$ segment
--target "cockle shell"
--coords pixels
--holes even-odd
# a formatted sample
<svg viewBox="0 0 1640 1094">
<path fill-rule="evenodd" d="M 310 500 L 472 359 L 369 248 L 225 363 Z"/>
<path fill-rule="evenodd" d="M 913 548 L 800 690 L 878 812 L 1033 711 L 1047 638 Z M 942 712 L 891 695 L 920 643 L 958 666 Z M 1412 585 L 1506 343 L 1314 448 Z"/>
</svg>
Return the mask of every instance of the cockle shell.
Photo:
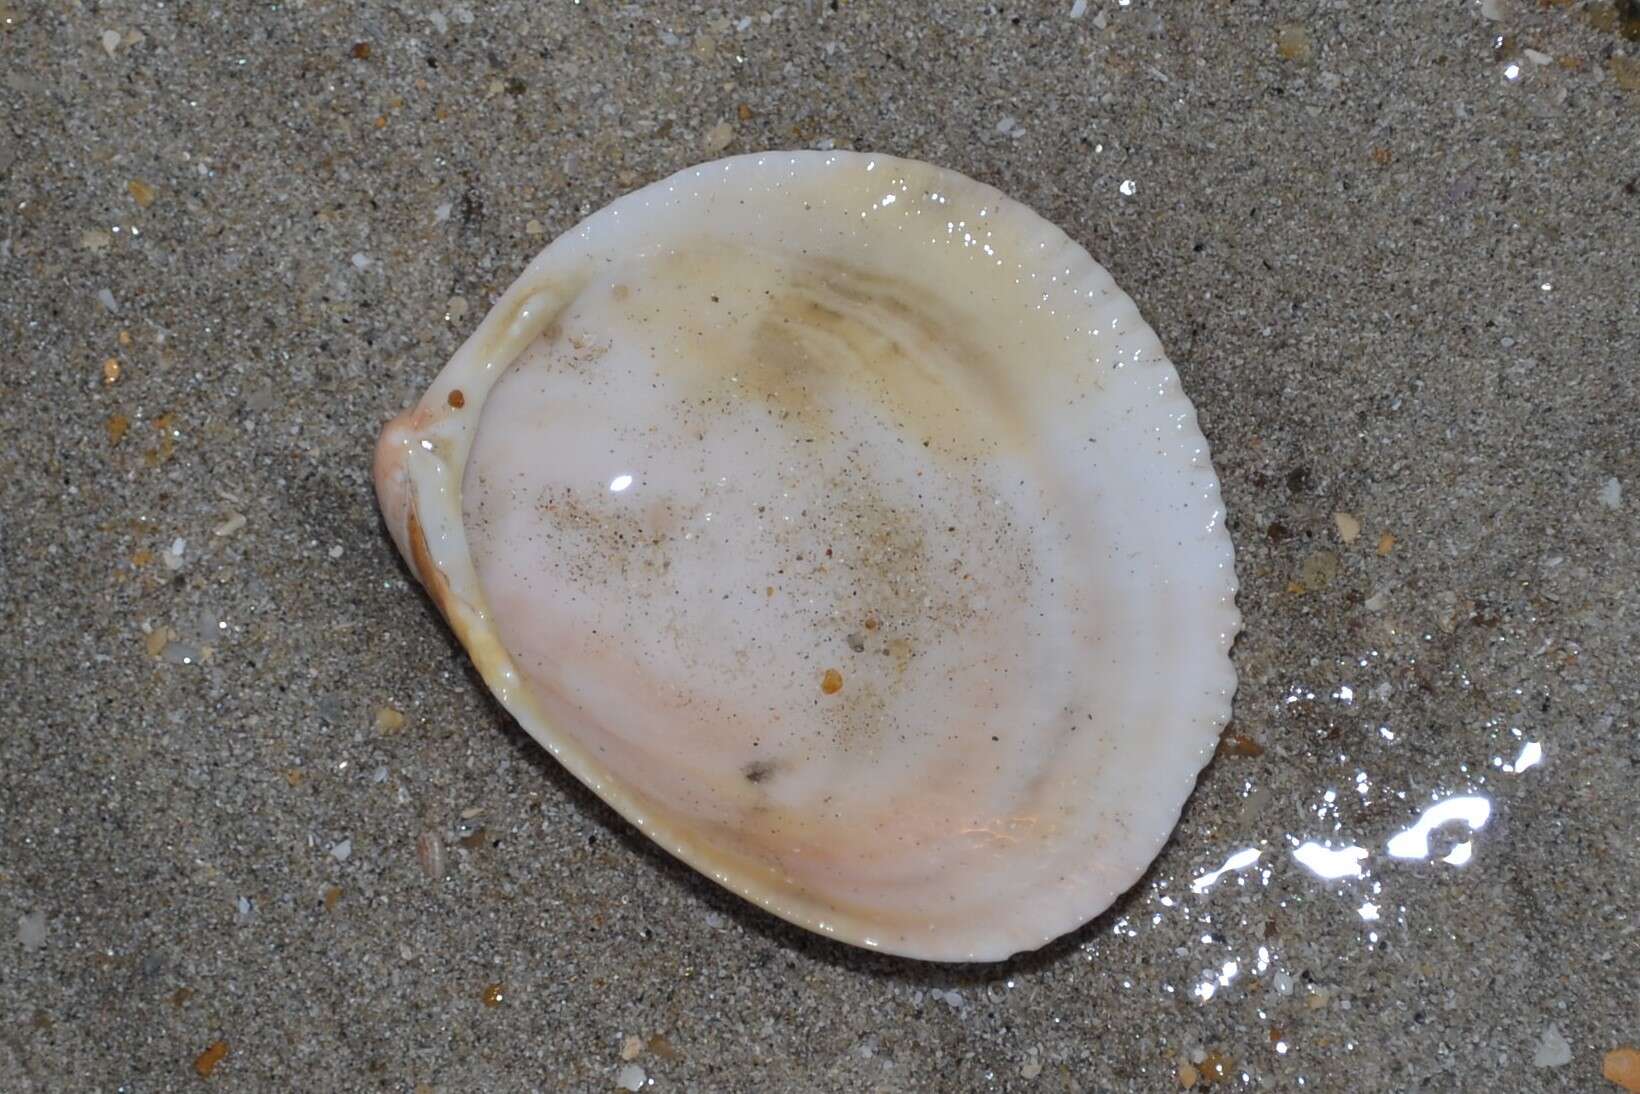
<svg viewBox="0 0 1640 1094">
<path fill-rule="evenodd" d="M 376 453 L 376 486 L 391 534 L 503 705 L 570 771 L 661 846 L 728 888 L 791 922 L 854 945 L 931 960 L 989 961 L 1039 946 L 1092 918 L 1135 882 L 1165 842 L 1229 712 L 1235 681 L 1227 650 L 1238 628 L 1232 549 L 1204 436 L 1156 337 L 1104 269 L 1059 230 L 989 186 L 923 163 L 855 153 L 788 152 L 736 157 L 693 168 L 616 200 L 549 245 L 509 288 L 418 403 L 384 430 Z"/>
</svg>

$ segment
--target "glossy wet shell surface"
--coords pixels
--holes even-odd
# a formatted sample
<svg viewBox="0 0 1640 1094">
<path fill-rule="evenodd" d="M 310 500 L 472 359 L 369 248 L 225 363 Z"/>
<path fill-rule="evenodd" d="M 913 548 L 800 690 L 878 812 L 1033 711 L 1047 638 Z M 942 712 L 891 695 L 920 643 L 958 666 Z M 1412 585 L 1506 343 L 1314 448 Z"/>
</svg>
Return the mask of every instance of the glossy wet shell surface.
<svg viewBox="0 0 1640 1094">
<path fill-rule="evenodd" d="M 1231 548 L 1206 444 L 1157 340 L 1104 270 L 1053 226 L 988 187 L 929 165 L 864 154 L 776 153 L 705 164 L 618 200 L 551 245 L 522 275 L 413 410 L 383 432 L 377 482 L 393 534 L 503 702 L 574 773 L 667 849 L 777 915 L 846 942 L 934 960 L 992 960 L 1038 946 L 1094 917 L 1139 876 L 1165 841 L 1227 715 L 1235 681 L 1226 652 L 1237 628 Z"/>
</svg>

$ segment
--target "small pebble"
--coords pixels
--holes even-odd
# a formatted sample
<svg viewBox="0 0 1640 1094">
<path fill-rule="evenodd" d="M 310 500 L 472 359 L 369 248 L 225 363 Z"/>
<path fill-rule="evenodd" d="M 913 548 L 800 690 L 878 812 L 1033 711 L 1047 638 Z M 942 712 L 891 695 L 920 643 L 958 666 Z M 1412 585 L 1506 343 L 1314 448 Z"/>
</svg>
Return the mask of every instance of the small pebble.
<svg viewBox="0 0 1640 1094">
<path fill-rule="evenodd" d="M 623 1041 L 620 1056 L 623 1061 L 633 1061 L 643 1051 L 643 1042 L 641 1038 L 634 1036 L 626 1036 Z"/>
<path fill-rule="evenodd" d="M 345 862 L 351 855 L 352 851 L 351 838 L 335 842 L 329 849 L 329 854 L 338 862 Z"/>
<path fill-rule="evenodd" d="M 366 269 L 372 264 L 372 260 L 366 255 L 362 253 L 354 253 L 350 260 L 355 269 L 362 271 Z"/>
<path fill-rule="evenodd" d="M 169 644 L 176 636 L 176 632 L 169 627 L 161 626 L 150 631 L 145 636 L 144 643 L 147 653 L 152 657 L 159 657 L 165 652 Z"/>
<path fill-rule="evenodd" d="M 167 570 L 174 572 L 179 571 L 184 564 L 184 558 L 187 542 L 183 537 L 177 537 L 169 547 L 161 553 L 161 559 Z"/>
<path fill-rule="evenodd" d="M 641 1066 L 629 1063 L 622 1067 L 617 1074 L 615 1082 L 618 1088 L 631 1092 L 635 1092 L 642 1089 L 647 1079 L 647 1074 Z"/>
<path fill-rule="evenodd" d="M 37 951 L 44 945 L 47 935 L 47 921 L 43 911 L 34 911 L 18 918 L 18 939 L 25 951 L 31 953 Z"/>
<path fill-rule="evenodd" d="M 1540 1068 L 1549 1068 L 1560 1067 L 1570 1063 L 1572 1056 L 1571 1045 L 1554 1024 L 1545 1027 L 1541 1035 L 1533 1057 L 1533 1066 Z"/>
<path fill-rule="evenodd" d="M 434 214 L 434 219 L 436 223 L 443 223 L 449 221 L 453 207 L 451 203 L 445 202 L 435 207 Z"/>
<path fill-rule="evenodd" d="M 1276 47 L 1278 55 L 1285 60 L 1300 62 L 1310 59 L 1313 53 L 1313 48 L 1307 29 L 1299 24 L 1287 23 L 1277 28 Z"/>
<path fill-rule="evenodd" d="M 338 559 L 342 557 L 345 549 L 340 545 L 334 545 L 329 549 L 328 554 L 331 559 Z"/>
<path fill-rule="evenodd" d="M 140 207 L 145 209 L 152 205 L 158 195 L 156 189 L 142 180 L 134 179 L 127 183 L 128 192 Z"/>
<path fill-rule="evenodd" d="M 201 1078 L 209 1078 L 214 1070 L 222 1061 L 228 1053 L 229 1047 L 226 1041 L 219 1040 L 214 1042 L 198 1055 L 194 1062 L 194 1068 Z"/>
<path fill-rule="evenodd" d="M 1626 1046 L 1607 1052 L 1603 1058 L 1602 1073 L 1603 1077 L 1633 1094 L 1640 1094 L 1640 1050 Z"/>
<path fill-rule="evenodd" d="M 232 511 L 225 520 L 213 527 L 213 534 L 219 537 L 230 536 L 245 526 L 247 519 L 244 514 Z"/>
<path fill-rule="evenodd" d="M 1599 503 L 1607 508 L 1614 510 L 1620 509 L 1622 505 L 1622 485 L 1616 477 L 1610 477 L 1603 484 L 1597 496 Z"/>
<path fill-rule="evenodd" d="M 1200 1063 L 1201 1076 L 1208 1086 L 1212 1086 L 1229 1077 L 1234 1066 L 1233 1061 L 1221 1052 L 1216 1051 L 1207 1055 Z"/>
<path fill-rule="evenodd" d="M 446 856 L 442 838 L 435 831 L 424 831 L 418 838 L 416 847 L 418 862 L 425 876 L 434 881 L 440 880 L 446 873 Z"/>
<path fill-rule="evenodd" d="M 1340 575 L 1341 566 L 1337 555 L 1329 551 L 1319 551 L 1311 554 L 1301 563 L 1296 580 L 1289 590 L 1297 592 L 1312 592 L 1324 588 Z"/>
<path fill-rule="evenodd" d="M 1361 530 L 1361 522 L 1353 515 L 1347 512 L 1339 511 L 1334 514 L 1334 520 L 1340 539 L 1346 543 L 1353 543 L 1359 537 Z"/>
<path fill-rule="evenodd" d="M 734 128 L 727 120 L 721 120 L 705 132 L 703 143 L 706 153 L 717 153 L 727 148 L 734 138 Z"/>
<path fill-rule="evenodd" d="M 117 302 L 111 290 L 106 288 L 99 289 L 96 295 L 99 302 L 105 310 L 112 314 L 117 314 L 119 310 Z"/>
<path fill-rule="evenodd" d="M 1080 20 L 1086 13 L 1088 5 L 1086 0 L 1074 0 L 1070 13 L 1071 20 Z"/>
<path fill-rule="evenodd" d="M 119 32 L 114 30 L 104 30 L 100 37 L 101 44 L 108 56 L 113 57 L 121 41 L 121 36 Z"/>
</svg>

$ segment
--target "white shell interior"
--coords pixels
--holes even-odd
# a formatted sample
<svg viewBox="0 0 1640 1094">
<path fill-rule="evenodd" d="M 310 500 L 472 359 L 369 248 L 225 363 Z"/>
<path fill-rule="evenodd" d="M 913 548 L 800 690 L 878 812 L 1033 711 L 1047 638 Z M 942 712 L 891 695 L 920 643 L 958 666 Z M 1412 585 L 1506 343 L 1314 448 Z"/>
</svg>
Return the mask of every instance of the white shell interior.
<svg viewBox="0 0 1640 1094">
<path fill-rule="evenodd" d="M 1229 712 L 1235 681 L 1227 650 L 1238 628 L 1232 551 L 1206 443 L 1157 339 L 1104 269 L 1056 228 L 991 188 L 930 165 L 865 154 L 796 152 L 737 157 L 688 170 L 616 201 L 549 246 L 526 270 L 412 411 L 384 431 L 376 470 L 385 514 L 414 566 L 413 536 L 427 541 L 419 570 L 503 703 L 580 778 L 673 853 L 779 916 L 850 943 L 933 960 L 992 960 L 1038 946 L 1092 918 L 1135 881 L 1164 844 Z"/>
</svg>

